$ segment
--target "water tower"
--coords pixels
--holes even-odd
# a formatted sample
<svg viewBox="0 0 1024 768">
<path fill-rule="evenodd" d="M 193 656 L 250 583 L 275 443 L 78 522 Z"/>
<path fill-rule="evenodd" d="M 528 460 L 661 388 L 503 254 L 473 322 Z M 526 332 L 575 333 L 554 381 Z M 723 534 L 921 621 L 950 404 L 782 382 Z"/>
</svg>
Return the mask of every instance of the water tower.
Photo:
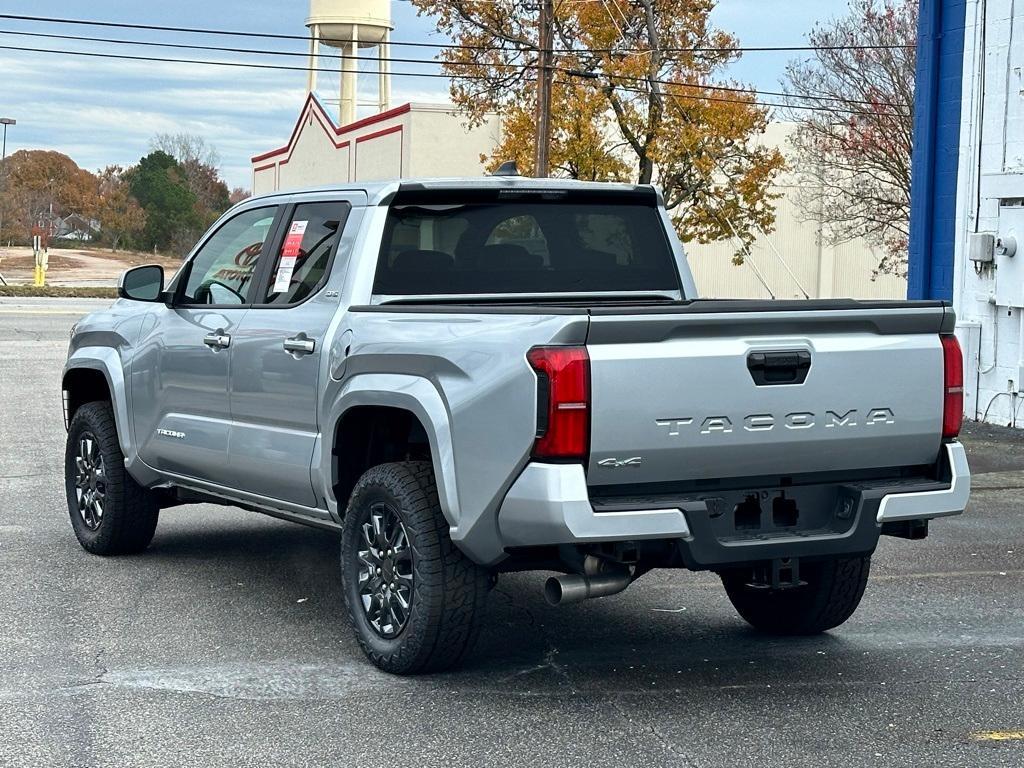
<svg viewBox="0 0 1024 768">
<path fill-rule="evenodd" d="M 320 44 L 341 50 L 340 124 L 345 125 L 357 120 L 358 49 L 377 47 L 377 60 L 379 73 L 378 106 L 381 111 L 386 110 L 390 101 L 389 38 L 393 27 L 390 16 L 390 0 L 310 0 L 310 9 L 306 24 L 310 31 L 310 47 L 308 91 L 313 92 L 316 87 Z"/>
</svg>

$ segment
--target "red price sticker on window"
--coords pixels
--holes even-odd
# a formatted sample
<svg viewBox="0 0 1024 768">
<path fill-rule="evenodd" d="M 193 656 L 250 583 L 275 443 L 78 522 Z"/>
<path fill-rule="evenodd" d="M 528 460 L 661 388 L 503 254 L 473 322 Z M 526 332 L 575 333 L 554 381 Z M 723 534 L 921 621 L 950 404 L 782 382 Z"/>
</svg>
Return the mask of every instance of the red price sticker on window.
<svg viewBox="0 0 1024 768">
<path fill-rule="evenodd" d="M 291 257 L 296 257 L 300 255 L 302 241 L 307 227 L 308 221 L 294 221 L 291 225 L 288 233 L 285 238 L 282 249 L 281 256 L 286 258 Z"/>
<path fill-rule="evenodd" d="M 273 293 L 281 293 L 289 289 L 297 260 L 301 253 L 301 246 L 308 222 L 304 221 L 294 221 L 291 226 L 282 246 L 281 254 L 276 272 L 273 289 Z"/>
</svg>

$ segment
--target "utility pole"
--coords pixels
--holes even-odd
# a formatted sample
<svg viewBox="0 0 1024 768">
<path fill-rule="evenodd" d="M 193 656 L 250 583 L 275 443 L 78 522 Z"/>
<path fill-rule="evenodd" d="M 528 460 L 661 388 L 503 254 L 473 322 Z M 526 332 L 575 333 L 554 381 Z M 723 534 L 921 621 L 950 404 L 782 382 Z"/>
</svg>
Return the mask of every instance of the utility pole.
<svg viewBox="0 0 1024 768">
<path fill-rule="evenodd" d="M 3 127 L 2 152 L 0 155 L 0 239 L 2 239 L 3 227 L 3 217 L 4 209 L 3 202 L 6 189 L 6 141 L 7 129 L 9 125 L 16 125 L 16 120 L 11 118 L 0 118 L 0 123 Z M 0 272 L 0 283 L 6 286 L 8 284 Z"/>
<path fill-rule="evenodd" d="M 535 160 L 535 176 L 541 178 L 548 177 L 550 169 L 549 156 L 551 133 L 551 97 L 553 73 L 552 60 L 554 14 L 553 9 L 553 0 L 539 0 L 539 23 L 536 118 L 537 132 L 537 142 Z"/>
</svg>

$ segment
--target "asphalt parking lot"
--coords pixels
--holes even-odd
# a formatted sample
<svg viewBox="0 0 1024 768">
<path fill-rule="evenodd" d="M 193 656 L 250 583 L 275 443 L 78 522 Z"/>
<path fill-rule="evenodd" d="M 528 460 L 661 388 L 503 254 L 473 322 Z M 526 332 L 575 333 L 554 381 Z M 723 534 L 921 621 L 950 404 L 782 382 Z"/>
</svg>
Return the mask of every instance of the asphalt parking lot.
<svg viewBox="0 0 1024 768">
<path fill-rule="evenodd" d="M 653 572 L 621 595 L 554 610 L 543 602 L 540 574 L 505 576 L 492 595 L 487 626 L 467 667 L 449 675 L 406 679 L 388 677 L 365 661 L 341 616 L 335 540 L 327 534 L 234 509 L 197 504 L 164 511 L 154 542 L 142 556 L 103 560 L 81 551 L 68 524 L 62 484 L 63 427 L 58 383 L 70 326 L 91 302 L 0 300 L 0 766 L 635 766 L 1024 766 L 1024 434 L 975 425 L 965 435 L 976 480 L 968 514 L 936 523 L 923 543 L 883 538 L 861 609 L 846 625 L 822 637 L 783 641 L 757 636 L 735 615 L 715 577 L 683 572 Z"/>
</svg>

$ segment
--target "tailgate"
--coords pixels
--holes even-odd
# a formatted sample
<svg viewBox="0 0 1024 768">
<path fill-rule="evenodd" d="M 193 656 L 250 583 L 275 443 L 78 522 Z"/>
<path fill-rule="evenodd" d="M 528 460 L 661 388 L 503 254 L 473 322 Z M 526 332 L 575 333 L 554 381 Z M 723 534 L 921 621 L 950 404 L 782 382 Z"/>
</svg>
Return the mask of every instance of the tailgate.
<svg viewBox="0 0 1024 768">
<path fill-rule="evenodd" d="M 943 414 L 943 353 L 938 333 L 953 331 L 953 313 L 939 302 L 889 302 L 870 304 L 846 301 L 778 302 L 696 302 L 670 310 L 654 308 L 626 314 L 621 310 L 593 310 L 587 345 L 591 361 L 592 413 L 588 485 L 610 485 L 795 475 L 816 472 L 903 467 L 933 463 L 940 450 Z"/>
</svg>

